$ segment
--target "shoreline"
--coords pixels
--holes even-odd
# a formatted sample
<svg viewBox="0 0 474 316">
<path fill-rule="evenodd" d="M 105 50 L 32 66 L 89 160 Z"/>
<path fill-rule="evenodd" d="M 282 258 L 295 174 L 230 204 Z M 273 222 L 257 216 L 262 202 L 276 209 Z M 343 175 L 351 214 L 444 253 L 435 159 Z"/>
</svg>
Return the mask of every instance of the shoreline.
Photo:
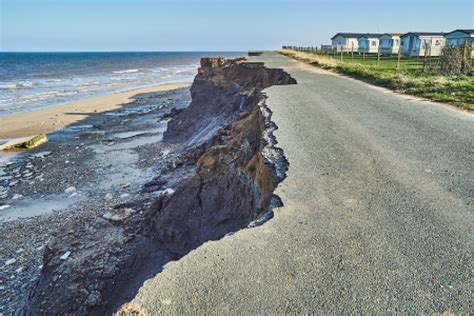
<svg viewBox="0 0 474 316">
<path fill-rule="evenodd" d="M 29 112 L 22 112 L 0 117 L 2 124 L 0 124 L 0 139 L 16 138 L 29 136 L 42 133 L 49 133 L 84 119 L 91 115 L 116 109 L 129 102 L 133 101 L 133 97 L 138 94 L 162 91 L 168 91 L 190 87 L 191 83 L 165 83 L 141 88 L 133 89 L 121 92 L 73 101 L 62 105 L 34 110 Z"/>
</svg>

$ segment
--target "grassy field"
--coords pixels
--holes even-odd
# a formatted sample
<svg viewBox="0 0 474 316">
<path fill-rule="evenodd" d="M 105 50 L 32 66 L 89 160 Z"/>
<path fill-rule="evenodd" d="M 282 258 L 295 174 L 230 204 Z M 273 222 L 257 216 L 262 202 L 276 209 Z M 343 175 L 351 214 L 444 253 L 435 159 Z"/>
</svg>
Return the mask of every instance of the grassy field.
<svg viewBox="0 0 474 316">
<path fill-rule="evenodd" d="M 342 62 L 340 56 L 326 55 L 288 50 L 281 50 L 279 53 L 296 59 L 312 65 L 331 70 L 377 85 L 385 87 L 403 93 L 424 97 L 434 101 L 444 102 L 449 103 L 466 110 L 474 111 L 474 74 L 454 76 L 447 76 L 434 72 L 427 72 L 423 71 L 423 59 L 403 59 L 400 64 L 400 69 L 396 70 L 397 57 L 382 57 L 377 67 L 377 56 L 373 56 L 367 55 L 364 62 L 362 56 L 354 54 L 353 61 L 350 54 L 345 54 Z M 433 58 L 431 62 L 433 66 L 437 61 Z"/>
</svg>

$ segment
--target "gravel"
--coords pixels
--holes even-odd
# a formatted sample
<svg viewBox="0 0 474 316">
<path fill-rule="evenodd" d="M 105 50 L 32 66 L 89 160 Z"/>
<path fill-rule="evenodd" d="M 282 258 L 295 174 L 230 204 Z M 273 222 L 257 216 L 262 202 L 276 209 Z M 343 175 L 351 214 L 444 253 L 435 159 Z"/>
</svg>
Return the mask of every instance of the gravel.
<svg viewBox="0 0 474 316">
<path fill-rule="evenodd" d="M 156 130 L 157 125 L 173 107 L 184 107 L 189 103 L 190 97 L 188 90 L 177 90 L 137 95 L 135 101 L 117 110 L 102 114 L 94 115 L 72 126 L 48 135 L 50 141 L 40 148 L 26 153 L 22 153 L 0 166 L 0 306 L 0 314 L 12 315 L 28 288 L 37 278 L 42 268 L 42 257 L 44 248 L 48 241 L 66 221 L 89 221 L 97 216 L 112 211 L 117 204 L 132 202 L 148 203 L 152 193 L 142 193 L 142 185 L 152 178 L 160 164 L 158 158 L 163 156 L 163 151 L 169 152 L 171 148 L 160 146 L 161 132 Z M 60 259 L 66 260 L 71 253 L 65 252 Z M 31 217 L 31 213 L 40 216 Z"/>
</svg>

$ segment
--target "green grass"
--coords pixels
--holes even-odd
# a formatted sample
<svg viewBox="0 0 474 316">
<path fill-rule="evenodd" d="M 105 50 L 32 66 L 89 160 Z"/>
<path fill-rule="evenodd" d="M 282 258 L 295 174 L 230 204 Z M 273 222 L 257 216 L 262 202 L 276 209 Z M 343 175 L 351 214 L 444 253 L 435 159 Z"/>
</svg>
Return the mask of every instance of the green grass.
<svg viewBox="0 0 474 316">
<path fill-rule="evenodd" d="M 383 57 L 377 67 L 377 58 L 372 55 L 367 55 L 364 63 L 361 56 L 355 54 L 352 61 L 350 55 L 344 55 L 344 61 L 340 61 L 340 58 L 326 55 L 316 55 L 312 53 L 304 53 L 286 50 L 278 52 L 284 55 L 294 58 L 312 65 L 331 70 L 359 79 L 372 84 L 385 87 L 399 92 L 423 97 L 435 101 L 450 103 L 460 108 L 472 111 L 474 110 L 474 75 L 445 76 L 435 72 L 427 72 L 423 71 L 423 58 L 404 59 L 400 64 L 400 69 L 396 70 L 397 57 Z M 433 57 L 432 66 L 437 62 Z"/>
</svg>

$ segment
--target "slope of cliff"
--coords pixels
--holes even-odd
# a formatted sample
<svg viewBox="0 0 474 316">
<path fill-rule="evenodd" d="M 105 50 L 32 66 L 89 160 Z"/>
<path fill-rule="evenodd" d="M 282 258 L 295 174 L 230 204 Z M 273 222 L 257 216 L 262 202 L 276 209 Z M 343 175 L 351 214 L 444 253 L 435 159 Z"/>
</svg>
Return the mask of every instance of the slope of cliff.
<svg viewBox="0 0 474 316">
<path fill-rule="evenodd" d="M 174 112 L 164 135 L 164 143 L 173 145 L 174 151 L 164 159 L 161 170 L 154 180 L 144 184 L 144 191 L 155 193 L 156 199 L 139 205 L 117 205 L 114 211 L 87 223 L 68 223 L 45 248 L 43 269 L 40 277 L 17 314 L 26 315 L 49 314 L 75 314 L 79 315 L 111 313 L 132 297 L 143 282 L 160 271 L 165 263 L 180 258 L 206 241 L 219 239 L 227 234 L 257 223 L 264 217 L 271 216 L 271 208 L 280 201 L 272 193 L 285 174 L 286 163 L 271 134 L 276 127 L 270 121 L 271 114 L 265 107 L 263 89 L 275 84 L 293 84 L 297 82 L 280 69 L 269 69 L 258 63 L 245 63 L 243 59 L 229 60 L 221 58 L 209 58 L 201 60 L 201 66 L 191 89 L 192 102 L 185 110 Z"/>
</svg>

